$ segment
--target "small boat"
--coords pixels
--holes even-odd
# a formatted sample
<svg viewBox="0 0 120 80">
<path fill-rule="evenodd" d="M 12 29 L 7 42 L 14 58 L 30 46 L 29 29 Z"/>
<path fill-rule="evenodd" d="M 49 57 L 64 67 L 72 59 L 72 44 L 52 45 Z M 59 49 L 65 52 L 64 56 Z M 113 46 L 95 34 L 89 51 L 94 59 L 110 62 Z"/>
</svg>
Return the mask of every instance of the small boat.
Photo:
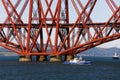
<svg viewBox="0 0 120 80">
<path fill-rule="evenodd" d="M 113 59 L 119 59 L 119 55 L 115 52 L 113 56 Z"/>
<path fill-rule="evenodd" d="M 81 55 L 78 59 L 78 57 L 76 57 L 72 60 L 64 62 L 63 64 L 72 64 L 85 65 L 91 65 L 91 61 L 87 61 L 83 60 L 82 59 Z"/>
</svg>

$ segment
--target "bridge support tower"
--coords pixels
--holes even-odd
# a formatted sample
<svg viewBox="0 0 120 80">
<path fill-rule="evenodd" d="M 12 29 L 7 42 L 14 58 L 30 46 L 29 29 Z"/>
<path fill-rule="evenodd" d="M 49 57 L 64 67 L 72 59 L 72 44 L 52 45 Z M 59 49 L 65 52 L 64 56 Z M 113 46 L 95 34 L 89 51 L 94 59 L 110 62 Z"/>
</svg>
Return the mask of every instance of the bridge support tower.
<svg viewBox="0 0 120 80">
<path fill-rule="evenodd" d="M 65 61 L 69 61 L 74 58 L 74 55 L 68 54 L 69 55 L 65 55 Z"/>
<path fill-rule="evenodd" d="M 50 62 L 61 62 L 62 60 L 61 56 L 59 56 L 51 55 L 50 58 Z"/>
<path fill-rule="evenodd" d="M 36 56 L 36 61 L 47 61 L 47 56 Z"/>
<path fill-rule="evenodd" d="M 32 60 L 31 56 L 20 56 L 19 59 L 20 62 L 31 62 Z"/>
</svg>

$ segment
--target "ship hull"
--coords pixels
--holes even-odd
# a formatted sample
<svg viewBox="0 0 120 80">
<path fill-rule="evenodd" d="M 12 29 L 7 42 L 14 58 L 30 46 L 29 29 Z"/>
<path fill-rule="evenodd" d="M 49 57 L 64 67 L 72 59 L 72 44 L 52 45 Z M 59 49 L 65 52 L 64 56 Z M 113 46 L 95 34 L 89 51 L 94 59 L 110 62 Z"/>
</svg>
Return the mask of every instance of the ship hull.
<svg viewBox="0 0 120 80">
<path fill-rule="evenodd" d="M 80 62 L 65 62 L 62 64 L 71 64 L 84 65 L 91 65 L 91 61 L 87 61 L 83 62 L 82 61 Z"/>
<path fill-rule="evenodd" d="M 113 57 L 113 59 L 119 59 L 119 57 Z"/>
</svg>

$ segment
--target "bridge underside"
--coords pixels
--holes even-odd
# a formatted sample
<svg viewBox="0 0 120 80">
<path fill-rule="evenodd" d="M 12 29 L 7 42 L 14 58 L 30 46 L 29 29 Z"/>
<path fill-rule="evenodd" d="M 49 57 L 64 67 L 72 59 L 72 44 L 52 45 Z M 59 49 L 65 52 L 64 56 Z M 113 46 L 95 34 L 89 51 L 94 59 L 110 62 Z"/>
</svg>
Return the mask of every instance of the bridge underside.
<svg viewBox="0 0 120 80">
<path fill-rule="evenodd" d="M 115 5 L 117 4 L 115 1 L 111 0 L 106 0 L 106 1 L 105 5 L 107 3 L 111 10 L 112 14 L 109 19 L 105 22 L 103 23 L 99 22 L 97 23 L 93 22 L 90 15 L 94 9 L 97 0 L 88 0 L 83 3 L 82 4 L 82 0 L 23 0 L 17 0 L 13 4 L 13 0 L 2 0 L 2 3 L 7 14 L 7 16 L 4 22 L 0 24 L 0 46 L 6 48 L 15 52 L 22 56 L 30 56 L 34 55 L 39 56 L 51 56 L 70 55 L 74 55 L 99 45 L 110 41 L 115 40 L 120 38 L 120 5 Z M 73 12 L 71 12 L 71 8 L 74 13 L 77 13 L 75 14 L 69 14 Z M 74 22 L 71 22 L 73 18 Z"/>
</svg>

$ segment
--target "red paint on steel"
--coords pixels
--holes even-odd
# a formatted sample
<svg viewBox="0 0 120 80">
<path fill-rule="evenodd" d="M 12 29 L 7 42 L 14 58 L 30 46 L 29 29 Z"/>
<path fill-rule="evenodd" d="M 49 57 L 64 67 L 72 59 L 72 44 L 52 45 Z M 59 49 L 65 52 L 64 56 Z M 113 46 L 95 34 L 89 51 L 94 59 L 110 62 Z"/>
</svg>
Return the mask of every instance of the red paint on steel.
<svg viewBox="0 0 120 80">
<path fill-rule="evenodd" d="M 58 55 L 73 54 L 77 54 L 86 50 L 109 41 L 115 40 L 120 38 L 120 5 L 116 4 L 115 0 L 106 0 L 106 2 L 108 6 L 111 10 L 113 14 L 111 16 L 107 21 L 103 23 L 99 22 L 97 23 L 93 22 L 91 17 L 90 16 L 96 4 L 97 0 L 88 0 L 83 3 L 82 0 L 16 0 L 16 2 L 12 2 L 11 0 L 2 0 L 2 3 L 6 12 L 7 16 L 4 22 L 0 24 L 0 46 L 4 47 L 17 53 L 20 55 L 26 56 L 35 55 Z M 71 22 L 71 16 L 72 16 L 74 15 L 74 22 Z M 71 13 L 70 8 L 72 8 L 73 12 L 77 14 L 72 14 Z M 23 20 L 26 19 L 28 20 Z"/>
</svg>

